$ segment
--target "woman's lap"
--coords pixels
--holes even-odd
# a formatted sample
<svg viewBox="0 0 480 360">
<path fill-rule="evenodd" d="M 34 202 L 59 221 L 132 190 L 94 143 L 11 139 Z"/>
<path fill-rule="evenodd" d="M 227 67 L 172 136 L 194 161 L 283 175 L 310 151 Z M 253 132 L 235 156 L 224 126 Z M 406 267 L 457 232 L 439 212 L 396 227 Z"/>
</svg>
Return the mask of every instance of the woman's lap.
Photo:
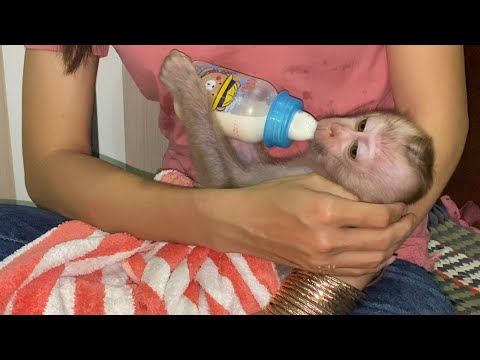
<svg viewBox="0 0 480 360">
<path fill-rule="evenodd" d="M 34 240 L 49 230 L 57 226 L 68 219 L 51 211 L 27 206 L 4 204 L 0 204 L 0 261 L 8 256 L 23 246 Z"/>
<path fill-rule="evenodd" d="M 385 271 L 381 279 L 365 290 L 366 296 L 366 300 L 353 311 L 352 315 L 455 315 L 455 308 L 448 298 L 441 290 L 433 275 L 418 265 L 399 259 L 389 266 Z"/>
<path fill-rule="evenodd" d="M 402 260 L 398 260 L 387 268 L 381 279 L 365 291 L 367 296 L 366 301 L 355 309 L 352 314 L 356 315 L 379 314 L 454 314 L 455 310 L 448 298 L 443 294 L 433 276 L 424 269 L 414 264 Z M 67 220 L 65 217 L 50 211 L 26 206 L 0 204 L 0 261 L 36 238 Z"/>
</svg>

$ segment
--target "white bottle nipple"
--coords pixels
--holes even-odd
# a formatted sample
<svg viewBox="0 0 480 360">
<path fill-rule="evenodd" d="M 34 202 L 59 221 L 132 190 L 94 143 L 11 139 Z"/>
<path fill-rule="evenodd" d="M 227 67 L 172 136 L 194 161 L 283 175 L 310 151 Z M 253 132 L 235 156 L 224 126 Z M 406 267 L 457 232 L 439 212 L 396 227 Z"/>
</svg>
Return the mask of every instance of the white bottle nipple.
<svg viewBox="0 0 480 360">
<path fill-rule="evenodd" d="M 312 115 L 307 112 L 301 111 L 297 111 L 294 116 L 291 123 L 290 127 L 288 131 L 288 136 L 290 140 L 298 141 L 309 140 L 313 139 L 314 137 L 315 130 L 317 126 L 317 121 Z"/>
</svg>

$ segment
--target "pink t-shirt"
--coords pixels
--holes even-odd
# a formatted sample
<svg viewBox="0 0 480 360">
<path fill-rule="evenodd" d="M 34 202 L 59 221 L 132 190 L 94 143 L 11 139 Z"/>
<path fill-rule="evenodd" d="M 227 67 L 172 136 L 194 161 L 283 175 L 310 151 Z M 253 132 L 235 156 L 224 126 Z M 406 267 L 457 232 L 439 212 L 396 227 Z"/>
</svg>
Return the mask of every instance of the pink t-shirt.
<svg viewBox="0 0 480 360">
<path fill-rule="evenodd" d="M 150 100 L 160 102 L 161 108 L 159 123 L 161 130 L 170 142 L 162 164 L 164 168 L 176 169 L 194 176 L 185 131 L 173 112 L 172 99 L 157 78 L 161 64 L 172 48 L 185 52 L 194 60 L 201 60 L 225 67 L 266 80 L 273 84 L 277 90 L 287 89 L 291 95 L 302 99 L 305 105 L 305 110 L 317 117 L 336 114 L 341 115 L 355 112 L 378 109 L 393 109 L 394 103 L 389 83 L 387 59 L 385 46 L 373 46 L 352 45 L 348 46 L 320 45 L 193 45 L 113 45 L 143 95 Z M 429 256 L 427 249 L 429 237 L 425 219 L 398 251 L 399 257 L 417 264 L 431 271 L 433 258 Z M 269 150 L 270 155 L 279 157 L 286 156 L 306 150 L 307 142 L 296 142 L 289 149 L 273 148 Z M 109 47 L 104 45 L 93 45 L 93 53 L 101 57 L 107 56 Z M 25 45 L 29 48 L 43 49 L 58 51 L 59 45 Z"/>
<path fill-rule="evenodd" d="M 158 75 L 161 64 L 172 48 L 185 52 L 194 60 L 201 60 L 236 70 L 268 81 L 274 85 L 278 91 L 286 88 L 291 95 L 302 99 L 305 105 L 305 110 L 318 117 L 335 114 L 345 114 L 357 111 L 382 108 L 387 109 L 394 107 L 389 85 L 385 46 L 370 46 L 352 45 L 348 46 L 318 45 L 191 45 L 112 45 L 115 49 L 143 95 L 150 100 L 160 102 L 162 110 L 159 121 L 160 129 L 170 142 L 162 166 L 166 168 L 172 168 L 194 175 L 185 132 L 183 127 L 174 114 L 171 98 L 159 81 Z M 268 152 L 273 156 L 287 156 L 305 150 L 307 143 L 296 142 L 290 149 L 271 148 Z M 93 45 L 93 52 L 102 57 L 108 54 L 109 46 L 101 45 Z M 25 45 L 29 48 L 59 50 L 59 45 Z"/>
</svg>

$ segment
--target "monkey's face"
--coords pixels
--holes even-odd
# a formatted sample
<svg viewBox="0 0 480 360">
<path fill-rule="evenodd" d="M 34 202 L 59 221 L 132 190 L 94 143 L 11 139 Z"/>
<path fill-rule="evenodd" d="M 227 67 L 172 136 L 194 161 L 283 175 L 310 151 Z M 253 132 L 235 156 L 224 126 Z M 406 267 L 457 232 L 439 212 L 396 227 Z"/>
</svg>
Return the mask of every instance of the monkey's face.
<svg viewBox="0 0 480 360">
<path fill-rule="evenodd" d="M 406 201 L 412 197 L 422 185 L 429 186 L 433 164 L 432 145 L 428 138 L 408 120 L 395 114 L 385 113 L 369 113 L 360 116 L 326 118 L 319 121 L 312 147 L 319 155 L 319 161 L 329 177 L 351 191 L 355 192 L 363 201 L 382 202 Z M 410 145 L 418 139 L 415 146 Z"/>
<path fill-rule="evenodd" d="M 338 159 L 350 160 L 356 163 L 360 162 L 364 162 L 371 158 L 375 154 L 373 150 L 376 146 L 375 137 L 376 133 L 374 124 L 376 119 L 372 117 L 363 116 L 361 117 L 350 117 L 346 118 L 338 117 L 322 119 L 319 122 L 315 133 L 314 142 L 318 149 L 322 152 L 327 152 Z"/>
</svg>

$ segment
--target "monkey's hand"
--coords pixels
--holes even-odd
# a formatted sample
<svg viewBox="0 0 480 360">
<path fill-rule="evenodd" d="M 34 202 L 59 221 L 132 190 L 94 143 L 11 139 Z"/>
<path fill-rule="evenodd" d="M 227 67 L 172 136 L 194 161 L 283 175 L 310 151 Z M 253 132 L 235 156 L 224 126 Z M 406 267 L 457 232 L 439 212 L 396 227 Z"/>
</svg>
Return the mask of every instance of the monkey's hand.
<svg viewBox="0 0 480 360">
<path fill-rule="evenodd" d="M 170 92 L 175 96 L 183 92 L 191 86 L 195 86 L 196 80 L 198 77 L 194 66 L 191 59 L 186 54 L 174 49 L 169 54 L 165 59 L 161 67 L 159 77 L 161 81 Z"/>
<path fill-rule="evenodd" d="M 248 174 L 236 155 L 234 150 L 212 115 L 210 93 L 206 91 L 201 79 L 196 70 L 190 58 L 177 50 L 172 50 L 165 60 L 160 70 L 159 79 L 171 93 L 174 99 L 175 112 L 182 122 L 186 130 L 194 164 L 199 182 L 204 187 L 230 187 L 235 179 L 242 178 L 248 178 Z"/>
<path fill-rule="evenodd" d="M 175 110 L 182 121 L 186 122 L 198 120 L 206 115 L 208 120 L 209 107 L 209 100 L 204 89 L 203 89 L 201 80 L 196 71 L 191 59 L 185 54 L 177 50 L 172 50 L 165 59 L 160 70 L 159 79 L 164 85 L 174 98 Z"/>
</svg>

